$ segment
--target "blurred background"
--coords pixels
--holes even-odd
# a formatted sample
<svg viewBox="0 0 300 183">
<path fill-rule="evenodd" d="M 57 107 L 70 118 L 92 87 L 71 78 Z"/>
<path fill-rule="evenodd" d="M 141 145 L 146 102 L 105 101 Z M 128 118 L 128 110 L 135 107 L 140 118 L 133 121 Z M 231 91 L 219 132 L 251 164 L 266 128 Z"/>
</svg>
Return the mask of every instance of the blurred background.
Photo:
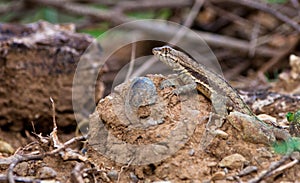
<svg viewBox="0 0 300 183">
<path fill-rule="evenodd" d="M 273 82 L 278 80 L 279 74 L 290 69 L 288 57 L 292 53 L 297 54 L 299 50 L 298 41 L 300 29 L 299 20 L 299 3 L 295 0 L 254 0 L 193 0 L 151 0 L 114 0 L 110 1 L 96 0 L 77 1 L 73 0 L 18 0 L 7 1 L 1 0 L 0 5 L 0 27 L 2 90 L 2 106 L 7 106 L 0 114 L 0 121 L 4 129 L 13 129 L 18 131 L 32 128 L 32 123 L 43 124 L 51 118 L 49 95 L 57 101 L 58 120 L 62 130 L 69 133 L 75 128 L 72 105 L 72 93 L 71 88 L 75 70 L 80 59 L 87 60 L 93 71 L 96 82 L 96 94 L 78 104 L 88 111 L 82 112 L 80 119 L 85 118 L 94 110 L 94 106 L 97 101 L 110 93 L 115 79 L 119 71 L 134 58 L 150 55 L 153 47 L 163 45 L 167 42 L 176 45 L 183 45 L 186 51 L 197 60 L 199 54 L 207 53 L 206 57 L 209 67 L 221 74 L 236 88 L 262 90 L 275 88 Z M 134 65 L 136 70 L 131 72 L 134 76 L 145 75 L 150 70 L 159 73 L 164 73 L 164 69 L 161 65 L 153 66 L 155 59 L 147 64 L 147 59 Z M 136 24 L 129 24 L 128 31 L 123 30 L 122 24 L 135 20 L 150 20 L 169 21 L 158 24 L 147 21 Z M 84 76 L 82 82 L 87 84 L 79 87 L 78 99 L 84 94 L 92 91 L 87 80 Z M 298 89 L 291 88 L 289 84 L 282 84 L 277 90 L 289 93 L 297 93 Z M 149 38 L 148 34 L 171 41 L 161 42 L 156 40 L 146 41 L 133 41 Z M 180 35 L 180 25 L 187 27 Z M 41 126 L 42 131 L 49 131 L 48 127 Z M 126 73 L 121 78 L 125 80 Z M 97 46 L 90 46 L 94 42 Z M 195 35 L 202 39 L 197 40 Z"/>
<path fill-rule="evenodd" d="M 115 86 L 133 77 L 146 75 L 147 73 L 168 74 L 170 70 L 151 56 L 153 47 L 169 44 L 185 52 L 214 71 L 224 76 L 234 88 L 252 91 L 246 102 L 252 104 L 258 99 L 264 99 L 270 96 L 278 100 L 272 105 L 266 104 L 266 109 L 258 108 L 252 110 L 256 113 L 266 113 L 286 121 L 285 114 L 290 111 L 296 111 L 299 107 L 300 81 L 300 59 L 296 56 L 290 58 L 290 54 L 299 55 L 300 7 L 299 0 L 102 0 L 0 0 L 0 143 L 0 147 L 9 144 L 8 148 L 0 151 L 0 158 L 13 153 L 17 149 L 37 140 L 38 134 L 48 135 L 53 129 L 53 116 L 56 116 L 59 136 L 64 140 L 72 138 L 78 130 L 77 123 L 88 120 L 98 101 L 105 96 L 109 95 Z M 218 166 L 204 154 L 201 158 L 194 156 L 195 150 L 188 146 L 184 157 L 176 162 L 165 167 L 153 165 L 128 169 L 124 182 L 143 180 L 197 180 L 205 176 L 209 178 L 213 168 Z M 104 171 L 97 169 L 97 176 L 103 180 L 114 181 L 124 168 L 103 158 L 95 164 L 103 166 L 111 176 L 109 179 L 101 175 Z M 69 168 L 58 170 L 61 174 L 58 179 L 67 182 L 64 173 L 70 174 L 75 164 L 70 164 Z M 223 150 L 215 148 L 218 160 L 225 156 Z M 252 158 L 249 148 L 247 144 L 241 149 Z M 46 162 L 54 167 L 61 167 L 53 161 Z M 55 115 L 53 115 L 53 107 L 50 98 L 55 102 Z M 165 173 L 155 172 L 155 167 L 159 170 L 169 170 Z M 206 169 L 202 166 L 211 163 L 212 167 Z M 198 165 L 190 172 L 190 164 Z M 118 167 L 119 174 L 115 172 L 112 167 Z M 272 162 L 267 159 L 265 167 Z M 232 152 L 236 152 L 236 147 L 232 146 Z M 200 138 L 194 138 L 196 145 Z M 96 152 L 93 159 L 99 158 Z M 188 162 L 190 157 L 194 163 Z M 178 176 L 174 170 L 180 171 Z M 203 174 L 198 172 L 203 168 Z M 245 92 L 240 95 L 250 94 Z"/>
</svg>

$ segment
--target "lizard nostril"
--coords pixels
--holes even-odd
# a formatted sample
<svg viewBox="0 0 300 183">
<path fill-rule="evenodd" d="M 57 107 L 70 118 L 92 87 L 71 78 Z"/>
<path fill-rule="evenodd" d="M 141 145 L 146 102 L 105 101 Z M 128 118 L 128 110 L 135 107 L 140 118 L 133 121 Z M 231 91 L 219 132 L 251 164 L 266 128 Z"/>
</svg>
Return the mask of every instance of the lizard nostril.
<svg viewBox="0 0 300 183">
<path fill-rule="evenodd" d="M 162 52 L 162 49 L 158 47 L 152 49 L 152 53 L 155 55 L 157 55 Z"/>
</svg>

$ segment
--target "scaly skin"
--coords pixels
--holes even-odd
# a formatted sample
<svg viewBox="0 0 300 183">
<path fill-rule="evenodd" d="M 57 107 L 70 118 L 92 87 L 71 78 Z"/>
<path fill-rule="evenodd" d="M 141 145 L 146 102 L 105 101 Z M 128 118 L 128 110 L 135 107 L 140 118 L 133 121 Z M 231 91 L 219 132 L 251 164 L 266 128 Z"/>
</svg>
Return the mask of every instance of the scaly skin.
<svg viewBox="0 0 300 183">
<path fill-rule="evenodd" d="M 269 129 L 266 135 L 272 135 L 277 138 L 282 139 L 286 139 L 290 137 L 288 133 L 281 129 L 276 128 L 265 123 L 258 119 L 248 106 L 242 99 L 234 88 L 230 86 L 224 78 L 210 70 L 202 64 L 195 61 L 188 56 L 184 53 L 167 46 L 157 47 L 152 50 L 153 54 L 158 57 L 160 61 L 161 61 L 171 68 L 178 74 L 179 78 L 183 81 L 185 85 L 177 89 L 176 94 L 180 94 L 195 89 L 199 91 L 212 101 L 217 103 L 220 101 L 216 100 L 213 101 L 214 97 L 218 98 L 222 97 L 228 99 L 225 105 L 227 109 L 254 117 L 258 124 L 263 125 L 267 129 Z M 207 127 L 214 127 L 211 129 L 206 129 L 213 134 L 213 130 L 222 126 L 222 122 L 214 122 L 210 120 L 208 123 Z M 221 109 L 215 109 L 215 112 L 219 115 L 221 119 L 225 119 L 229 113 L 219 112 L 217 111 Z M 249 123 L 253 123 L 250 120 Z M 243 128 L 246 128 L 245 124 Z M 224 100 L 220 100 L 222 102 Z"/>
</svg>

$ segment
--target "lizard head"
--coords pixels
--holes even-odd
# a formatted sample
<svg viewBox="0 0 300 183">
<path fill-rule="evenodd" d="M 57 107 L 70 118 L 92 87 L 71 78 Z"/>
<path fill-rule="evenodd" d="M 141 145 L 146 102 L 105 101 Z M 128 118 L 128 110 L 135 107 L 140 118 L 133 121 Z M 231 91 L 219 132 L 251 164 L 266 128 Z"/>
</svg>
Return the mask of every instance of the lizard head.
<svg viewBox="0 0 300 183">
<path fill-rule="evenodd" d="M 157 57 L 164 63 L 172 68 L 177 67 L 177 51 L 169 46 L 164 46 L 160 47 L 156 47 L 152 49 L 153 54 Z"/>
<path fill-rule="evenodd" d="M 170 52 L 174 49 L 169 46 L 163 46 L 161 47 L 156 47 L 152 49 L 152 51 L 154 55 L 161 54 L 165 54 L 165 55 L 170 53 Z"/>
</svg>

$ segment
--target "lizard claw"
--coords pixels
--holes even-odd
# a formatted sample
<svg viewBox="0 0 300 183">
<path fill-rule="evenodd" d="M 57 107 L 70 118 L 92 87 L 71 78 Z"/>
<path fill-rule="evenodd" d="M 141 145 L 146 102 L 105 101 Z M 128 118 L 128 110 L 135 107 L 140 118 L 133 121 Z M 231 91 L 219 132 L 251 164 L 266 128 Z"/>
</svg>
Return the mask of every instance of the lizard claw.
<svg viewBox="0 0 300 183">
<path fill-rule="evenodd" d="M 176 92 L 176 88 L 175 90 L 173 90 L 165 95 L 164 98 L 165 99 L 169 100 L 168 101 L 168 104 L 170 104 L 174 105 L 178 103 L 180 101 L 178 97 L 180 95 Z M 172 100 L 174 95 L 175 96 L 175 100 L 176 101 Z"/>
</svg>

